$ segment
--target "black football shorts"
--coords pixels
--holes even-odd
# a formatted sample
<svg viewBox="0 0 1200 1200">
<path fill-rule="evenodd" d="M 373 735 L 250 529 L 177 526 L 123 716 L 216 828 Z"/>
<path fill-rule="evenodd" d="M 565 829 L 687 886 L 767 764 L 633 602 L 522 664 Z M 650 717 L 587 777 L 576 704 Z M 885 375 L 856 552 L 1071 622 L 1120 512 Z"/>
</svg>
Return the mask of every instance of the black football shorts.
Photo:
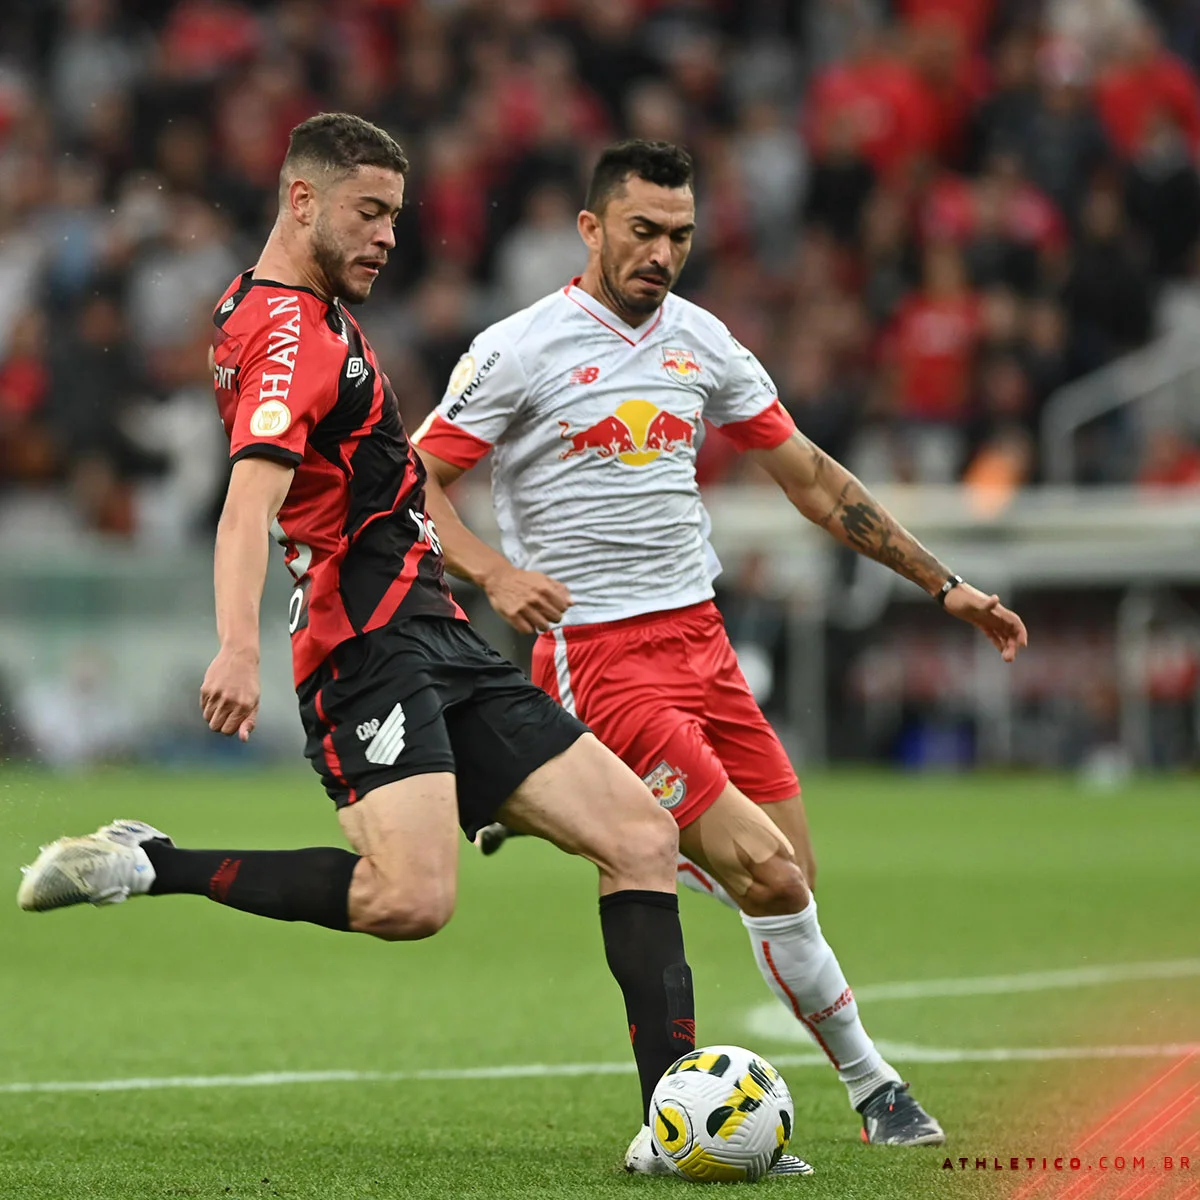
<svg viewBox="0 0 1200 1200">
<path fill-rule="evenodd" d="M 343 808 L 384 784 L 425 773 L 450 772 L 456 775 L 460 823 L 469 838 L 494 819 L 497 809 L 533 771 L 571 746 L 587 728 L 527 679 L 518 668 L 495 652 L 466 621 L 433 616 L 410 618 L 343 642 L 298 689 L 301 716 L 307 737 L 306 754 L 336 805 Z"/>
</svg>

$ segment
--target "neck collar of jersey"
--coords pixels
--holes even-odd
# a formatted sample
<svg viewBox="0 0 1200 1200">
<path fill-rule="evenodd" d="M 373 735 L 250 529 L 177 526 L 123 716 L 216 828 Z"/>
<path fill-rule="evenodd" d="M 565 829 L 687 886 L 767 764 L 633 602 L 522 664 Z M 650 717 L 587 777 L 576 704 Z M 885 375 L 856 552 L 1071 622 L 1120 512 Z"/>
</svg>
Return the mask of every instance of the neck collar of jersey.
<svg viewBox="0 0 1200 1200">
<path fill-rule="evenodd" d="M 567 299 L 589 314 L 592 318 L 631 345 L 635 345 L 644 340 L 657 326 L 661 321 L 665 304 L 659 306 L 653 317 L 637 327 L 631 326 L 579 286 L 581 277 L 577 275 L 562 291 Z"/>
<path fill-rule="evenodd" d="M 327 299 L 314 289 L 307 286 L 282 282 L 252 275 L 255 268 L 251 268 L 242 274 L 242 279 L 250 286 L 263 286 L 306 293 L 313 296 L 330 307 L 340 310 L 341 306 L 340 296 Z"/>
</svg>

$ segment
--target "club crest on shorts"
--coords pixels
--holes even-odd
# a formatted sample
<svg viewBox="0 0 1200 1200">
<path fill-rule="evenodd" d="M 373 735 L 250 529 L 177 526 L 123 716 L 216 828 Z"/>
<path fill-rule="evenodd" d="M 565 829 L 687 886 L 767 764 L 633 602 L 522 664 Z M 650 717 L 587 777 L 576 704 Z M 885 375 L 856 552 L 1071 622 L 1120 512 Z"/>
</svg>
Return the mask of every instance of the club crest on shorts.
<svg viewBox="0 0 1200 1200">
<path fill-rule="evenodd" d="M 643 780 L 660 806 L 669 810 L 676 808 L 685 798 L 687 792 L 686 777 L 682 771 L 671 766 L 664 760 L 645 776 Z"/>
</svg>

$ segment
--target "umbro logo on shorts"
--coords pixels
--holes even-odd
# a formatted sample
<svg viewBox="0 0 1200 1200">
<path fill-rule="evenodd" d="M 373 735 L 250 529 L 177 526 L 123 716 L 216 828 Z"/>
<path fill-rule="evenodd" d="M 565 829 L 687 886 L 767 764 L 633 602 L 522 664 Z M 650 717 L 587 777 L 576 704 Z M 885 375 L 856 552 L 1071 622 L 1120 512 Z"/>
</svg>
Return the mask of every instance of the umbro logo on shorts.
<svg viewBox="0 0 1200 1200">
<path fill-rule="evenodd" d="M 371 738 L 364 755 L 367 761 L 377 765 L 390 766 L 394 765 L 405 745 L 405 715 L 400 703 L 397 703 L 386 718 L 381 722 L 373 720 L 358 726 L 356 731 L 361 741 L 365 740 L 364 735 Z"/>
</svg>

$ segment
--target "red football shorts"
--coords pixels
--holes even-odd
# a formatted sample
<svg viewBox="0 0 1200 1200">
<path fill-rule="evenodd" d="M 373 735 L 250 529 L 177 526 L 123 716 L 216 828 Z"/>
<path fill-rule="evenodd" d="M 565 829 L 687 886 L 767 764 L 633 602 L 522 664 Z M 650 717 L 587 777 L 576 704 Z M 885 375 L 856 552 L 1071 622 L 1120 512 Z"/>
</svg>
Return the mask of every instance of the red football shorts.
<svg viewBox="0 0 1200 1200">
<path fill-rule="evenodd" d="M 760 710 L 739 667 L 717 607 L 710 601 L 682 608 L 606 623 L 567 627 L 540 635 L 533 650 L 532 680 L 582 720 L 645 781 L 661 805 L 671 811 L 681 827 L 691 823 L 713 803 L 730 781 L 758 804 L 782 801 L 801 792 L 797 778 L 778 737 Z"/>
</svg>

